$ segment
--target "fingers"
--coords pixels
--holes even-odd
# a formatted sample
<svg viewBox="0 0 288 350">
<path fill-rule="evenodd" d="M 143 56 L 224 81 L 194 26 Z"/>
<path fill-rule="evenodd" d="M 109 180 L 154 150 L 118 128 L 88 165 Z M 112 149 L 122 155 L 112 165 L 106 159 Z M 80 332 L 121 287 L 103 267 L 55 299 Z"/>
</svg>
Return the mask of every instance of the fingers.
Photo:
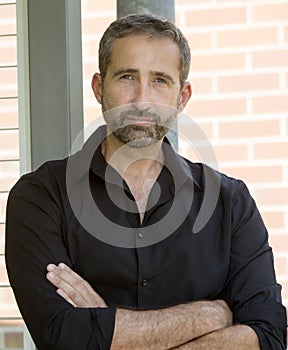
<svg viewBox="0 0 288 350">
<path fill-rule="evenodd" d="M 69 297 L 62 289 L 58 289 L 56 290 L 57 294 L 58 294 L 68 302 L 75 307 L 77 307 L 77 306 Z"/>
<path fill-rule="evenodd" d="M 56 287 L 61 291 L 57 293 L 60 295 L 66 300 L 72 304 L 76 305 L 80 307 L 86 305 L 88 301 L 89 293 L 87 293 L 87 282 L 67 266 L 62 263 L 57 266 L 53 264 L 49 264 L 47 267 L 48 272 L 47 275 L 47 279 Z"/>
<path fill-rule="evenodd" d="M 48 274 L 47 272 L 47 277 L 51 282 L 51 283 L 60 288 L 65 285 L 69 285 L 75 289 L 83 292 L 83 288 L 86 288 L 86 281 L 83 279 L 76 273 L 63 263 L 61 263 L 57 266 L 51 263 L 47 267 Z"/>
<path fill-rule="evenodd" d="M 46 277 L 57 289 L 57 293 L 63 297 L 67 301 L 73 305 L 79 307 L 107 307 L 104 301 L 93 289 L 87 281 L 86 281 L 70 268 L 66 265 L 61 262 L 58 266 L 54 264 L 49 264 L 47 267 L 47 273 Z"/>
<path fill-rule="evenodd" d="M 56 273 L 50 271 L 47 275 L 48 280 L 57 288 L 57 293 L 62 296 L 65 300 L 69 302 L 73 305 L 80 307 L 84 305 L 85 305 L 85 299 L 82 295 L 82 293 L 80 293 L 72 286 L 59 277 Z"/>
</svg>

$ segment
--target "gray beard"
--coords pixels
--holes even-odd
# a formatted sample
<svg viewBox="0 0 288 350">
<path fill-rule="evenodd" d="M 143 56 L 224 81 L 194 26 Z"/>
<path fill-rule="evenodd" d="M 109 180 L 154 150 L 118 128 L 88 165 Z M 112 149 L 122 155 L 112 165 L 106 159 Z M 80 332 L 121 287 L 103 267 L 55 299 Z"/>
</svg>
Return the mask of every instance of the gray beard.
<svg viewBox="0 0 288 350">
<path fill-rule="evenodd" d="M 122 143 L 128 145 L 133 148 L 142 148 L 147 147 L 163 139 L 173 125 L 177 117 L 177 113 L 176 109 L 164 118 L 157 113 L 146 110 L 141 110 L 129 105 L 129 107 L 121 111 L 113 109 L 108 110 L 105 99 L 103 96 L 102 101 L 102 109 L 104 118 L 112 134 Z M 125 121 L 129 116 L 134 118 L 138 116 L 140 120 L 142 117 L 149 118 L 153 124 L 149 126 L 145 126 L 129 124 L 125 125 Z"/>
</svg>

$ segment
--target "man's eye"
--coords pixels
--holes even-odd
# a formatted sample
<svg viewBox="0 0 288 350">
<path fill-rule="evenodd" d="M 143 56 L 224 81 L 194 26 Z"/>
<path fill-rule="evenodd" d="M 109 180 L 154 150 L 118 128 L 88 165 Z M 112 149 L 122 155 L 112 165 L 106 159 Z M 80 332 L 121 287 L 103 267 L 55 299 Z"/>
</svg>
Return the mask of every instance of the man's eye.
<svg viewBox="0 0 288 350">
<path fill-rule="evenodd" d="M 131 75 L 127 74 L 126 74 L 122 76 L 121 75 L 120 79 L 127 80 L 132 80 L 133 78 Z"/>
<path fill-rule="evenodd" d="M 156 83 L 161 84 L 167 84 L 166 80 L 165 80 L 162 78 L 156 78 L 155 81 Z"/>
</svg>

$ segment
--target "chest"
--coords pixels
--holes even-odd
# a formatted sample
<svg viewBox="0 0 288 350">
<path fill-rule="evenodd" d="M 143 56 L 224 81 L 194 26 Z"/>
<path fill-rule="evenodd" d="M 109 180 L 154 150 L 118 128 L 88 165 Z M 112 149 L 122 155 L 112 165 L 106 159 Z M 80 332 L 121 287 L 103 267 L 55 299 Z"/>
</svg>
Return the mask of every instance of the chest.
<svg viewBox="0 0 288 350">
<path fill-rule="evenodd" d="M 144 308 L 156 308 L 179 303 L 203 299 L 213 299 L 220 293 L 224 287 L 229 267 L 231 246 L 229 223 L 222 211 L 224 207 L 220 202 L 206 226 L 199 233 L 194 234 L 192 229 L 199 211 L 202 199 L 202 192 L 195 191 L 191 205 L 191 189 L 184 187 L 182 192 L 188 195 L 180 196 L 181 205 L 173 205 L 178 197 L 170 193 L 168 187 L 161 193 L 161 197 L 154 196 L 155 203 L 153 207 L 152 194 L 157 193 L 153 190 L 148 201 L 148 207 L 152 203 L 151 208 L 146 211 L 143 224 L 139 226 L 139 212 L 135 212 L 135 201 L 131 200 L 130 193 L 120 192 L 119 187 L 111 187 L 118 196 L 111 198 L 107 195 L 105 188 L 99 185 L 93 187 L 92 193 L 99 210 L 96 215 L 95 209 L 80 203 L 77 220 L 71 214 L 67 222 L 65 231 L 68 252 L 76 272 L 88 281 L 96 291 L 100 293 L 110 306 L 128 306 Z M 116 239 L 120 238 L 121 243 L 128 232 L 129 238 L 129 247 L 115 244 Z M 164 233 L 163 237 L 152 243 L 145 243 L 147 239 Z M 82 227 L 80 223 L 90 222 L 89 228 Z M 107 243 L 107 237 L 113 237 L 112 244 Z M 178 220 L 184 211 L 183 221 Z M 106 224 L 101 221 L 104 215 Z M 189 212 L 185 212 L 187 206 Z"/>
<path fill-rule="evenodd" d="M 222 233 L 218 232 L 218 239 L 209 237 L 209 233 L 198 235 L 193 234 L 183 228 L 163 241 L 145 248 L 124 248 L 114 247 L 101 242 L 84 231 L 80 235 L 74 236 L 70 252 L 76 271 L 90 282 L 93 288 L 106 298 L 109 305 L 117 306 L 121 305 L 145 308 L 159 307 L 196 300 L 214 298 L 220 293 L 224 286 L 229 264 L 229 246 L 220 242 Z M 134 234 L 137 235 L 137 229 Z"/>
<path fill-rule="evenodd" d="M 126 177 L 125 180 L 129 188 L 131 193 L 135 200 L 136 205 L 138 209 L 140 217 L 140 222 L 142 223 L 143 221 L 149 198 L 150 194 L 152 190 L 153 186 L 158 185 L 158 183 L 156 183 L 156 179 L 159 174 L 159 172 L 158 171 L 153 174 L 150 174 L 149 178 L 137 177 Z"/>
</svg>

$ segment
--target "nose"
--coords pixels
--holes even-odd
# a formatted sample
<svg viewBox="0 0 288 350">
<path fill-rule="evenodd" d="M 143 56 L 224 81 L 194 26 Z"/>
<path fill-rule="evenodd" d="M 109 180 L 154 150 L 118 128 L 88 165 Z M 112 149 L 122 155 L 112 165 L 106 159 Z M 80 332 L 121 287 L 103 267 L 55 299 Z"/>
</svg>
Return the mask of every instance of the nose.
<svg viewBox="0 0 288 350">
<path fill-rule="evenodd" d="M 135 88 L 134 93 L 132 100 L 132 103 L 143 104 L 152 102 L 152 94 L 150 90 L 151 90 L 148 83 L 143 82 L 139 82 Z"/>
</svg>

